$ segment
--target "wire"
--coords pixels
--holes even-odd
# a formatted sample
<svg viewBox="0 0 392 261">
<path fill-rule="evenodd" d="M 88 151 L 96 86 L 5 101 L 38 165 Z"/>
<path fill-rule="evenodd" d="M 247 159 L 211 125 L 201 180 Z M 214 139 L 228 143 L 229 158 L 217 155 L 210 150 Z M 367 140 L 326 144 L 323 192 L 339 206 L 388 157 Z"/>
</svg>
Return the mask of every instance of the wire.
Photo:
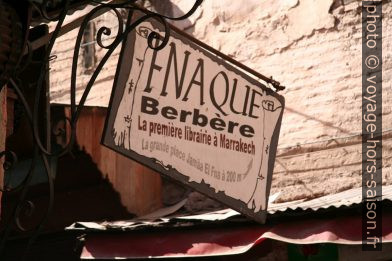
<svg viewBox="0 0 392 261">
<path fill-rule="evenodd" d="M 362 136 L 362 133 L 359 133 L 355 134 L 346 136 L 336 137 L 322 140 L 314 141 L 310 142 L 298 143 L 297 144 L 284 147 L 279 147 L 277 148 L 281 150 L 285 149 L 288 149 L 301 146 L 304 145 L 310 145 L 314 144 L 323 143 L 331 141 L 335 141 L 340 139 L 344 139 L 356 137 Z M 382 134 L 389 132 L 392 132 L 392 128 L 389 128 L 385 130 L 380 133 Z"/>
</svg>

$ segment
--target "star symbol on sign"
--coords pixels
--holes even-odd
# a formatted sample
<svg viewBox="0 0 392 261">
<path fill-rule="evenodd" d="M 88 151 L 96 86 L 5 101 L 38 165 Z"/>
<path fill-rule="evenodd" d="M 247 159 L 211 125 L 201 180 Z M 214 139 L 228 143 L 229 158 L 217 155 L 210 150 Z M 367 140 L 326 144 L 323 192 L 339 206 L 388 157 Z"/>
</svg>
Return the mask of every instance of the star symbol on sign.
<svg viewBox="0 0 392 261">
<path fill-rule="evenodd" d="M 124 121 L 127 123 L 131 123 L 132 120 L 130 116 L 128 115 L 124 117 Z"/>
</svg>

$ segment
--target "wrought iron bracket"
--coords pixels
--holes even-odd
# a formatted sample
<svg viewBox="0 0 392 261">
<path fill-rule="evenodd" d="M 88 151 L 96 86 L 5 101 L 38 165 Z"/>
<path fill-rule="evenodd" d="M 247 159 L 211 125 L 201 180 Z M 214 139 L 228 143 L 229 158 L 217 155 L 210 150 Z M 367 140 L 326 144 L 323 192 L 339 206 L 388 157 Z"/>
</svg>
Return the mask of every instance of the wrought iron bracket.
<svg viewBox="0 0 392 261">
<path fill-rule="evenodd" d="M 64 1 L 63 9 L 52 18 L 45 8 L 49 0 L 43 0 L 43 4 L 39 7 L 39 12 L 46 20 L 57 21 L 55 29 L 50 33 L 32 42 L 26 44 L 22 53 L 24 57 L 21 63 L 25 66 L 16 69 L 8 78 L 9 85 L 14 89 L 23 106 L 29 122 L 34 142 L 33 159 L 26 177 L 18 188 L 3 189 L 3 193 L 11 193 L 16 190 L 20 192 L 19 200 L 13 208 L 12 214 L 2 221 L 3 225 L 0 234 L 0 259 L 1 252 L 5 251 L 4 246 L 12 232 L 12 227 L 16 227 L 20 230 L 25 230 L 19 216 L 27 209 L 27 213 L 34 211 L 34 206 L 26 197 L 37 161 L 41 159 L 44 164 L 49 191 L 48 204 L 45 215 L 32 231 L 31 237 L 26 249 L 27 251 L 44 227 L 47 221 L 54 203 L 54 178 L 55 174 L 50 162 L 50 158 L 63 156 L 71 151 L 76 139 L 76 125 L 92 87 L 102 69 L 115 50 L 126 38 L 128 34 L 144 21 L 148 19 L 154 19 L 163 24 L 165 29 L 163 36 L 153 31 L 149 33 L 147 40 L 150 48 L 158 50 L 164 48 L 169 39 L 170 31 L 167 20 L 183 20 L 193 14 L 202 2 L 202 0 L 195 0 L 193 7 L 185 14 L 179 17 L 170 17 L 150 11 L 135 5 L 136 0 L 116 0 L 106 3 L 99 1 L 92 1 L 97 5 L 89 13 L 63 26 L 65 18 L 69 12 L 71 0 Z M 46 91 L 44 82 L 47 77 L 50 59 L 53 59 L 52 50 L 57 38 L 79 27 L 79 29 L 75 44 L 72 63 L 70 91 L 71 92 L 70 105 L 71 111 L 70 118 L 64 119 L 70 127 L 70 139 L 60 152 L 52 152 L 50 143 L 42 141 L 42 132 L 44 128 L 50 134 L 52 125 L 49 118 L 46 119 L 46 126 L 39 126 L 39 119 L 43 116 L 39 115 L 40 104 L 45 103 L 48 107 L 47 100 L 43 100 L 40 95 L 42 91 Z M 113 33 L 109 27 L 103 26 L 97 30 L 96 39 L 98 46 L 107 50 L 92 73 L 79 102 L 76 102 L 76 84 L 79 54 L 85 30 L 89 21 L 111 10 L 117 18 L 118 26 L 117 32 Z M 33 105 L 32 109 L 27 102 L 19 76 L 29 63 L 37 63 L 42 66 L 37 78 Z M 223 57 L 235 65 L 252 73 L 275 88 L 276 93 L 286 88 L 278 82 L 259 73 L 247 67 L 228 56 Z M 37 61 L 32 59 L 32 51 L 46 45 L 46 55 Z M 128 21 L 124 24 L 120 10 L 125 10 L 129 12 Z M 137 19 L 131 20 L 131 13 L 137 10 L 144 14 Z M 104 44 L 103 37 L 114 34 L 113 40 L 108 44 Z M 200 41 L 196 40 L 199 45 L 213 52 L 216 51 Z M 0 158 L 6 155 L 13 155 L 11 152 L 0 152 Z M 153 44 L 158 37 L 161 41 L 157 45 Z M 10 162 L 15 163 L 16 157 L 12 156 Z"/>
</svg>

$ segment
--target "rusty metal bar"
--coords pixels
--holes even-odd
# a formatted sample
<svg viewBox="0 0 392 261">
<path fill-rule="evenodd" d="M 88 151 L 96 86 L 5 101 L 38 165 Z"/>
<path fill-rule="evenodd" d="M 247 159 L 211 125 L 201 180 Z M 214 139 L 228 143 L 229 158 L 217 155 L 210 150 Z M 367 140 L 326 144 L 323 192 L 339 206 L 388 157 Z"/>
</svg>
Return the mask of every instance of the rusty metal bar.
<svg viewBox="0 0 392 261">
<path fill-rule="evenodd" d="M 250 68 L 245 65 L 226 55 L 211 47 L 183 31 L 173 26 L 170 26 L 171 30 L 172 30 L 181 35 L 192 39 L 192 41 L 196 43 L 205 49 L 214 54 L 219 56 L 245 71 L 250 73 L 256 76 L 262 80 L 268 83 L 272 84 L 277 91 L 285 90 L 285 86 L 281 86 L 279 82 L 272 79 L 272 77 L 268 77 Z"/>
</svg>

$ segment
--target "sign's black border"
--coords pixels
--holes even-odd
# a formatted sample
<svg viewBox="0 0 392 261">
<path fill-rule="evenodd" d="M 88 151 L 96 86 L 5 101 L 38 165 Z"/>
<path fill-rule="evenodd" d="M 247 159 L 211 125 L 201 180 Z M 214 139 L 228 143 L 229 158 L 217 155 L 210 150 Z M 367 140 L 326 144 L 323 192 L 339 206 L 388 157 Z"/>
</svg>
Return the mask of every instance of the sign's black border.
<svg viewBox="0 0 392 261">
<path fill-rule="evenodd" d="M 247 207 L 246 203 L 226 195 L 222 192 L 217 192 L 202 180 L 202 183 L 190 182 L 188 177 L 180 173 L 175 169 L 167 169 L 156 162 L 156 159 L 143 156 L 135 152 L 115 145 L 112 136 L 112 129 L 114 122 L 114 118 L 117 112 L 131 68 L 132 64 L 130 57 L 133 57 L 134 49 L 133 51 L 136 29 L 131 31 L 123 43 L 121 48 L 110 100 L 102 137 L 101 144 L 157 172 L 167 176 L 208 196 L 219 201 L 227 206 L 244 214 L 260 223 L 265 223 L 266 217 L 266 210 L 255 212 Z M 254 85 L 259 87 L 280 101 L 282 105 L 282 110 L 276 125 L 271 141 L 269 161 L 269 171 L 266 178 L 267 180 L 266 192 L 267 204 L 266 209 L 268 206 L 268 198 L 270 191 L 272 179 L 272 175 L 281 124 L 285 103 L 284 97 L 276 93 L 245 73 L 224 60 L 224 55 L 217 51 L 213 54 L 206 49 L 196 44 L 193 37 L 182 32 L 170 24 L 170 37 L 174 36 L 182 42 L 203 53 L 205 56 L 223 66 L 228 70 L 237 73 Z M 153 19 L 148 19 L 152 24 L 163 31 L 163 25 L 157 22 Z M 248 73 L 252 74 L 250 68 Z M 140 14 L 132 14 L 137 16 Z"/>
</svg>

